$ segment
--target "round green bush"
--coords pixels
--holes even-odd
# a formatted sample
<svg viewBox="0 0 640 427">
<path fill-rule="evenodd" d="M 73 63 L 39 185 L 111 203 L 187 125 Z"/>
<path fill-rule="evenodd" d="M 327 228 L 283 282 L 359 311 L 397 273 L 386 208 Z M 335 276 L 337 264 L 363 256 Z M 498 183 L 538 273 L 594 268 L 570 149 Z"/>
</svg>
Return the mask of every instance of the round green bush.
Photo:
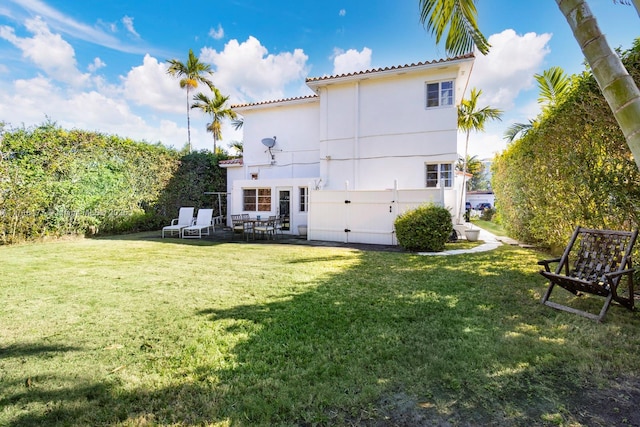
<svg viewBox="0 0 640 427">
<path fill-rule="evenodd" d="M 401 247 L 410 251 L 421 251 L 438 252 L 445 250 L 445 244 L 448 240 L 453 230 L 453 226 L 450 212 L 446 208 L 432 204 L 428 204 L 406 212 L 397 217 L 394 224 L 398 241 Z"/>
</svg>

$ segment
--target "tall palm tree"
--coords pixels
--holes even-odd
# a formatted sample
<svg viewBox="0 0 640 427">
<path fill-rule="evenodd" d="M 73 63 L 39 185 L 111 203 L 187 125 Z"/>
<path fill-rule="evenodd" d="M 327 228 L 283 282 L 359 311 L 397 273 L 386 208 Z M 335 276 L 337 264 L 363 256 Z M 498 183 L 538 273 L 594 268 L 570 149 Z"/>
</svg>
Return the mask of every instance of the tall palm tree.
<svg viewBox="0 0 640 427">
<path fill-rule="evenodd" d="M 198 87 L 199 83 L 203 83 L 213 89 L 213 84 L 207 77 L 213 74 L 211 66 L 200 61 L 190 48 L 186 64 L 176 59 L 166 60 L 170 64 L 167 70 L 167 73 L 180 79 L 179 83 L 181 88 L 186 88 L 187 94 L 187 111 L 188 133 L 188 147 L 190 153 L 191 151 L 190 126 L 190 90 Z"/>
<path fill-rule="evenodd" d="M 593 74 L 623 133 L 639 170 L 640 168 L 640 91 L 622 63 L 621 59 L 609 45 L 599 28 L 597 22 L 588 5 L 586 0 L 554 0 L 565 17 L 584 55 L 592 70 Z M 439 43 L 446 30 L 448 30 L 445 46 L 448 54 L 457 55 L 468 53 L 475 43 L 481 53 L 486 54 L 489 48 L 477 25 L 476 0 L 418 0 L 421 11 L 421 20 L 436 37 L 436 43 Z M 633 4 L 640 17 L 640 0 L 633 0 Z M 630 4 L 625 0 L 614 0 L 614 3 Z"/>
<path fill-rule="evenodd" d="M 466 133 L 465 148 L 463 160 L 463 190 L 461 191 L 460 206 L 463 206 L 466 183 L 468 148 L 469 138 L 471 131 L 479 132 L 484 131 L 485 124 L 490 120 L 501 120 L 502 111 L 498 109 L 487 106 L 480 108 L 478 105 L 478 100 L 483 91 L 473 88 L 468 99 L 463 99 L 458 109 L 458 129 Z"/>
<path fill-rule="evenodd" d="M 198 108 L 205 113 L 211 115 L 212 121 L 207 124 L 207 131 L 212 133 L 214 141 L 213 152 L 217 153 L 217 141 L 222 139 L 221 128 L 221 123 L 223 119 L 228 119 L 235 120 L 238 115 L 225 104 L 229 100 L 229 96 L 223 96 L 217 88 L 213 87 L 213 98 L 209 98 L 206 94 L 200 93 L 194 96 L 194 103 L 190 108 Z"/>
</svg>

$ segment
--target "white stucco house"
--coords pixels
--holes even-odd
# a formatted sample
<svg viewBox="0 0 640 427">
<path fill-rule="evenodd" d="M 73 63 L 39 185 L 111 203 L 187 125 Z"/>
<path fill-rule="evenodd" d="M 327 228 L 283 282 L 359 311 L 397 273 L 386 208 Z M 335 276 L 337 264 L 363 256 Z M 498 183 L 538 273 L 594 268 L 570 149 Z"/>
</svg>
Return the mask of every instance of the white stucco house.
<svg viewBox="0 0 640 427">
<path fill-rule="evenodd" d="M 459 156 L 457 149 L 457 109 L 467 88 L 474 57 L 470 54 L 459 57 L 369 70 L 347 74 L 310 78 L 305 81 L 314 94 L 300 97 L 231 106 L 244 120 L 243 158 L 220 163 L 227 169 L 228 214 L 248 213 L 253 216 L 282 215 L 287 218 L 287 233 L 298 234 L 298 225 L 307 225 L 308 239 L 385 244 L 396 244 L 392 221 L 402 212 L 426 202 L 438 203 L 449 208 L 455 221 L 460 208 L 462 181 L 456 177 L 455 164 Z"/>
</svg>

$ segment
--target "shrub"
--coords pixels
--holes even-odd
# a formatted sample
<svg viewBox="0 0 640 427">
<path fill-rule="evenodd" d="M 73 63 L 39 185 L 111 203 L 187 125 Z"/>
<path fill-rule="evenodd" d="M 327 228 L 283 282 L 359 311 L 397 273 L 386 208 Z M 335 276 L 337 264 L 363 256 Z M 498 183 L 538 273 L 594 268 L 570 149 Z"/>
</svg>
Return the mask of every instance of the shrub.
<svg viewBox="0 0 640 427">
<path fill-rule="evenodd" d="M 409 251 L 427 251 L 436 252 L 444 250 L 445 244 L 448 240 L 453 230 L 453 226 L 450 212 L 445 208 L 432 204 L 428 204 L 406 212 L 399 216 L 394 222 L 397 238 L 400 246 Z"/>
<path fill-rule="evenodd" d="M 482 212 L 480 216 L 480 219 L 486 221 L 492 221 L 493 218 L 496 212 L 497 211 L 493 208 L 489 209 L 490 208 L 485 208 Z"/>
</svg>

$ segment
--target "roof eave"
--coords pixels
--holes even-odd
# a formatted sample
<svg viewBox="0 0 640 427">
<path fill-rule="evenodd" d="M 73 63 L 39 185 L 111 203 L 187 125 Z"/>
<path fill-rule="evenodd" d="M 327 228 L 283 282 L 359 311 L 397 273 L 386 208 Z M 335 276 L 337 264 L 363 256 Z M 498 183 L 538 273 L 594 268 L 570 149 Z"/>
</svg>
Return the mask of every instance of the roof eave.
<svg viewBox="0 0 640 427">
<path fill-rule="evenodd" d="M 474 55 L 471 53 L 466 55 L 449 59 L 444 59 L 427 62 L 409 64 L 402 66 L 396 66 L 362 71 L 354 73 L 314 78 L 306 78 L 306 84 L 315 92 L 317 92 L 317 88 L 331 84 L 355 81 L 392 75 L 397 75 L 422 72 L 426 70 L 435 69 L 445 67 L 454 67 L 467 63 L 471 64 L 475 59 Z"/>
</svg>

